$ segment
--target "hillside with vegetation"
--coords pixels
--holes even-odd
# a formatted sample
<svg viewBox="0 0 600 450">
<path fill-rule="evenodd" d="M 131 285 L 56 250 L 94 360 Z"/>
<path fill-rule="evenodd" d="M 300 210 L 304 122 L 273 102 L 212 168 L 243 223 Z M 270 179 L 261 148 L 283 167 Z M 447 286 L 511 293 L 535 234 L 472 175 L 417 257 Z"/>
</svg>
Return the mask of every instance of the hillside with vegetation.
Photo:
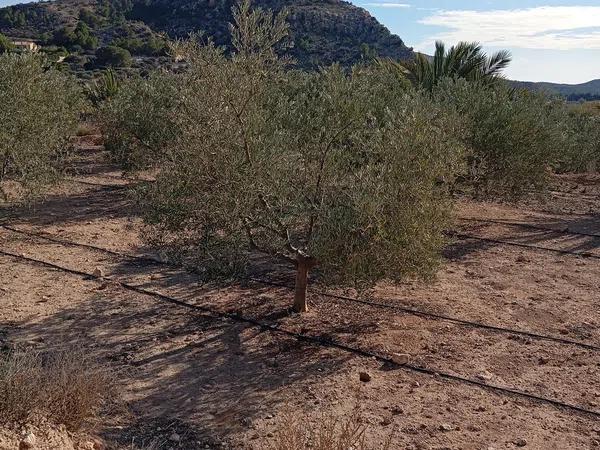
<svg viewBox="0 0 600 450">
<path fill-rule="evenodd" d="M 119 47 L 134 56 L 158 57 L 164 55 L 166 40 L 186 37 L 193 32 L 202 32 L 218 45 L 231 46 L 229 26 L 232 20 L 231 10 L 234 0 L 57 0 L 50 2 L 17 5 L 0 9 L 0 32 L 9 36 L 35 39 L 57 51 L 64 49 L 72 55 L 88 55 L 93 59 L 95 50 L 102 47 Z M 290 33 L 285 46 L 285 54 L 291 56 L 301 67 L 312 68 L 339 63 L 348 67 L 367 56 L 375 55 L 403 60 L 412 58 L 413 53 L 398 36 L 393 35 L 365 10 L 340 0 L 317 1 L 313 0 L 256 0 L 254 5 L 277 12 L 287 9 Z"/>
<path fill-rule="evenodd" d="M 575 101 L 584 100 L 589 101 L 596 100 L 600 100 L 600 79 L 596 79 L 585 83 L 577 84 L 564 84 L 544 82 L 519 82 L 515 81 L 514 85 L 518 87 L 536 91 L 542 91 L 553 94 L 557 94 L 566 98 L 570 101 Z"/>
</svg>

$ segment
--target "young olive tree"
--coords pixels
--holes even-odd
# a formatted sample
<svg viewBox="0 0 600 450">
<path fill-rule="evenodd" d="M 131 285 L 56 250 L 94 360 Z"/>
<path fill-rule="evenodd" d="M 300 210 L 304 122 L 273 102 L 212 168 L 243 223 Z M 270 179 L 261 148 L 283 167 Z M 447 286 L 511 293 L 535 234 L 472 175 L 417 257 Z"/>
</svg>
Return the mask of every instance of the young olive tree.
<svg viewBox="0 0 600 450">
<path fill-rule="evenodd" d="M 575 107 L 565 113 L 565 124 L 567 128 L 567 135 L 568 141 L 565 146 L 565 150 L 562 152 L 558 167 L 559 171 L 573 171 L 577 172 L 598 170 L 600 159 L 600 113 L 595 113 L 592 111 L 588 111 L 580 107 Z"/>
<path fill-rule="evenodd" d="M 144 202 L 148 220 L 165 236 L 201 252 L 204 262 L 244 263 L 251 254 L 259 252 L 290 263 L 296 268 L 295 311 L 308 311 L 306 292 L 309 272 L 316 267 L 325 279 L 338 283 L 365 282 L 431 272 L 437 262 L 447 220 L 449 201 L 447 185 L 460 166 L 462 148 L 459 141 L 461 122 L 423 96 L 405 91 L 392 73 L 373 68 L 361 68 L 350 74 L 337 67 L 311 74 L 288 71 L 274 50 L 288 30 L 283 17 L 258 10 L 251 11 L 246 1 L 235 9 L 235 26 L 232 31 L 235 51 L 229 58 L 219 49 L 190 40 L 178 49 L 190 66 L 181 84 L 178 124 L 180 134 L 154 186 L 150 187 Z"/>
<path fill-rule="evenodd" d="M 169 146 L 179 134 L 177 125 L 173 119 L 174 112 L 179 104 L 178 76 L 157 71 L 153 73 L 146 79 L 138 77 L 120 81 L 118 87 L 99 106 L 97 117 L 104 134 L 106 147 L 115 161 L 126 170 L 133 170 L 159 166 L 166 154 Z"/>
<path fill-rule="evenodd" d="M 18 182 L 28 196 L 38 195 L 43 187 L 57 179 L 61 172 L 61 161 L 68 147 L 68 138 L 73 135 L 83 106 L 81 92 L 74 80 L 59 71 L 46 67 L 45 61 L 41 56 L 30 54 L 0 54 L 0 191 L 6 199 L 2 185 L 9 180 Z"/>
</svg>

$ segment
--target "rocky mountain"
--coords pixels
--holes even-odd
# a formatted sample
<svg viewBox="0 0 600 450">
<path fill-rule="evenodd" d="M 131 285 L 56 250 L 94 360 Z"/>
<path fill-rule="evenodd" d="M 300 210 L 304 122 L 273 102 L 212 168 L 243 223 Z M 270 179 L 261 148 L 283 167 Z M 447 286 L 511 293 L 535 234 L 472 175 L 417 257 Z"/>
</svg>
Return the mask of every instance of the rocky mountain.
<svg viewBox="0 0 600 450">
<path fill-rule="evenodd" d="M 235 0 L 55 0 L 48 2 L 32 3 L 0 8 L 0 32 L 10 36 L 29 37 L 56 44 L 63 42 L 60 37 L 66 34 L 84 35 L 85 39 L 68 41 L 77 49 L 114 44 L 130 49 L 127 40 L 145 41 L 162 33 L 172 38 L 183 37 L 193 31 L 203 31 L 219 44 L 229 45 L 228 25 L 231 21 L 231 9 Z M 409 60 L 413 55 L 412 49 L 407 47 L 399 37 L 392 34 L 365 10 L 342 0 L 254 0 L 253 6 L 278 11 L 287 9 L 291 32 L 292 45 L 289 52 L 302 67 L 311 68 L 336 62 L 346 65 L 350 65 L 360 60 L 365 54 Z M 133 55 L 137 50 L 138 45 L 133 48 Z"/>
</svg>

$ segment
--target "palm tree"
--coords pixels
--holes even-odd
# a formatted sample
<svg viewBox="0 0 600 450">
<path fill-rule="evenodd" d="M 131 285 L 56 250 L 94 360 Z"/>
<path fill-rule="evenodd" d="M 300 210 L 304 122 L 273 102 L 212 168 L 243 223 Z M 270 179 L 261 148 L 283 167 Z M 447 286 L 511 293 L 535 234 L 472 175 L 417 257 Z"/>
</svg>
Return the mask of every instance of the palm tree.
<svg viewBox="0 0 600 450">
<path fill-rule="evenodd" d="M 443 42 L 437 41 L 435 53 L 433 57 L 418 53 L 414 62 L 407 65 L 409 76 L 417 86 L 430 91 L 437 85 L 442 78 L 463 78 L 469 81 L 481 81 L 485 83 L 492 83 L 503 77 L 502 70 L 508 66 L 512 59 L 510 52 L 505 50 L 500 51 L 488 57 L 483 51 L 479 43 L 460 42 L 447 51 Z"/>
</svg>

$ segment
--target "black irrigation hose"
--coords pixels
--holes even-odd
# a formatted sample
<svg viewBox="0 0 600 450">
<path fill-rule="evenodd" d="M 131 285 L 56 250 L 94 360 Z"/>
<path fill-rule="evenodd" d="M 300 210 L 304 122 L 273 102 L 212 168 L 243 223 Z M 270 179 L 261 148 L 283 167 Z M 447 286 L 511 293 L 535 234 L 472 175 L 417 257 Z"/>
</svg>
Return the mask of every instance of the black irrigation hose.
<svg viewBox="0 0 600 450">
<path fill-rule="evenodd" d="M 407 307 L 359 299 L 351 297 L 328 293 L 323 291 L 315 291 L 315 293 L 322 296 L 383 309 L 393 310 L 417 316 L 446 321 L 474 328 L 478 328 L 496 332 L 500 332 L 563 344 L 576 346 L 590 350 L 596 351 L 600 351 L 600 346 L 558 337 L 539 334 L 531 332 L 490 325 L 429 312 Z M 179 267 L 169 263 L 161 261 L 151 257 L 140 257 L 114 251 L 100 247 L 88 244 L 83 244 L 49 236 L 39 233 L 25 231 L 6 225 L 0 224 L 0 227 L 16 233 L 28 236 L 40 238 L 62 245 L 86 248 L 135 261 L 144 261 L 151 264 Z M 251 277 L 249 280 L 260 284 L 289 289 L 294 289 L 287 284 Z"/>
<path fill-rule="evenodd" d="M 40 233 L 22 230 L 0 223 L 0 227 L 15 233 L 21 234 L 26 236 L 40 238 L 55 243 L 66 246 L 85 248 L 123 258 L 140 261 L 144 261 L 148 263 L 166 265 L 169 264 L 151 257 L 136 256 L 123 253 L 90 244 L 75 242 L 53 236 L 50 236 L 44 233 Z"/>
<path fill-rule="evenodd" d="M 547 404 L 561 409 L 584 414 L 600 418 L 600 412 L 529 393 L 510 388 L 503 387 L 486 383 L 456 375 L 409 364 L 398 364 L 391 358 L 372 351 L 354 347 L 318 336 L 312 336 L 290 331 L 277 326 L 235 313 L 220 312 L 204 306 L 194 305 L 172 297 L 119 281 L 113 280 L 125 289 L 141 294 L 151 296 L 171 304 L 199 311 L 218 317 L 252 325 L 271 332 L 284 335 L 318 346 L 334 348 L 363 357 L 375 359 L 390 366 L 396 367 L 407 371 L 419 373 L 474 386 L 487 390 L 523 398 L 537 402 Z M 10 257 L 79 276 L 100 282 L 104 279 L 85 272 L 67 268 L 48 262 L 0 250 L 0 255 Z"/>
<path fill-rule="evenodd" d="M 487 223 L 497 224 L 506 226 L 530 229 L 544 231 L 551 233 L 554 233 L 568 235 L 578 235 L 597 238 L 600 238 L 600 234 L 588 233 L 584 232 L 572 231 L 567 228 L 565 229 L 559 229 L 532 224 L 528 223 L 497 220 L 489 219 L 476 218 L 466 217 L 458 217 L 459 220 L 465 221 Z"/>
<path fill-rule="evenodd" d="M 490 238 L 486 238 L 478 236 L 450 231 L 445 233 L 450 236 L 465 240 L 475 240 L 503 245 L 512 246 L 536 250 L 558 253 L 558 254 L 575 256 L 585 258 L 600 259 L 600 255 L 589 252 L 579 252 L 557 249 L 535 245 L 513 242 Z"/>
<path fill-rule="evenodd" d="M 600 351 L 600 346 L 572 340 L 525 331 L 512 329 L 475 322 L 444 315 L 422 311 L 417 309 L 366 300 L 319 291 L 315 291 L 316 294 L 324 296 L 383 309 L 388 309 L 402 312 L 416 316 L 430 318 L 454 323 L 475 328 L 479 328 L 497 332 L 508 333 L 521 336 L 575 346 L 595 351 Z M 252 281 L 262 284 L 292 289 L 290 286 L 280 283 L 260 279 L 252 278 Z"/>
</svg>

